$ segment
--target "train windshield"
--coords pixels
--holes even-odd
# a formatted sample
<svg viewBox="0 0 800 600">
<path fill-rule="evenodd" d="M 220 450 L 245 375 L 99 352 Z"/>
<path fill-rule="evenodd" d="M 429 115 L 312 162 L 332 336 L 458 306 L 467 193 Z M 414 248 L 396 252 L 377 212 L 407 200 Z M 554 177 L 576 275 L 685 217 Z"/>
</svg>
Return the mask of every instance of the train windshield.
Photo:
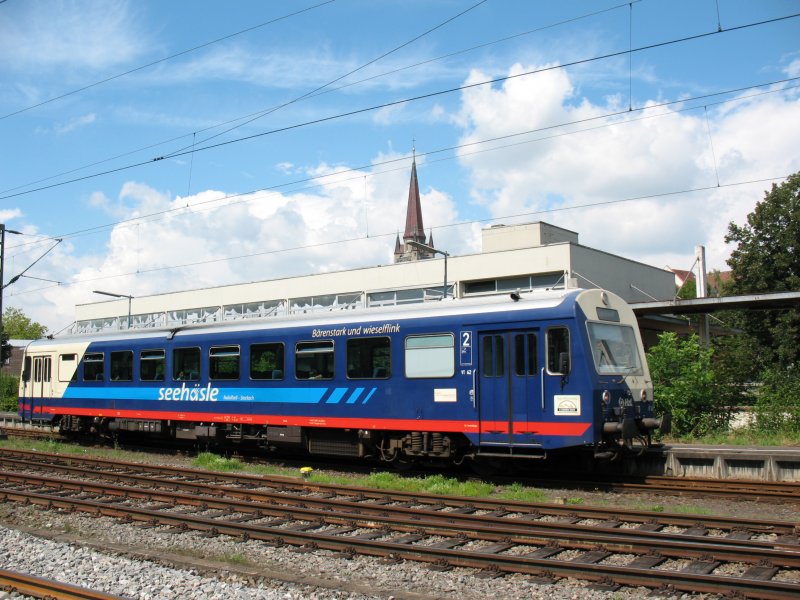
<svg viewBox="0 0 800 600">
<path fill-rule="evenodd" d="M 606 323 L 588 322 L 588 330 L 595 366 L 598 373 L 603 374 L 642 374 L 642 364 L 635 334 L 631 326 Z"/>
</svg>

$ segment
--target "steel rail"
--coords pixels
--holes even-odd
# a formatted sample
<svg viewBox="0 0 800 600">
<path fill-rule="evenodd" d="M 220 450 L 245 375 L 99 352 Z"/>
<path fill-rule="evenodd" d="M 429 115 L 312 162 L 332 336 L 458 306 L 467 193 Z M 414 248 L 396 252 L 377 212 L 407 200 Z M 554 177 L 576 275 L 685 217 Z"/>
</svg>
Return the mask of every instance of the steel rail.
<svg viewBox="0 0 800 600">
<path fill-rule="evenodd" d="M 602 545 L 612 551 L 642 554 L 657 552 L 666 557 L 699 559 L 710 554 L 717 559 L 751 564 L 766 561 L 781 567 L 800 568 L 800 545 L 796 544 L 675 533 L 669 534 L 646 530 L 580 525 L 568 523 L 530 521 L 522 519 L 503 519 L 486 515 L 435 512 L 403 508 L 395 510 L 387 506 L 366 507 L 345 502 L 337 506 L 311 501 L 291 506 L 281 505 L 278 498 L 263 503 L 252 500 L 231 500 L 218 497 L 190 496 L 180 493 L 59 479 L 0 471 L 0 481 L 38 487 L 37 493 L 44 494 L 42 487 L 49 487 L 62 498 L 65 491 L 99 494 L 119 500 L 137 499 L 168 504 L 175 507 L 180 505 L 257 515 L 261 517 L 289 518 L 314 523 L 351 524 L 373 529 L 384 525 L 408 533 L 424 529 L 428 535 L 458 536 L 471 540 L 509 541 L 519 545 L 546 545 L 555 542 L 563 546 L 586 550 Z"/>
<path fill-rule="evenodd" d="M 115 595 L 65 583 L 46 578 L 42 578 L 9 570 L 0 569 L 0 589 L 3 589 L 25 595 L 43 599 L 68 600 L 124 600 L 125 597 Z"/>
<path fill-rule="evenodd" d="M 227 495 L 249 499 L 270 498 L 274 495 L 251 487 L 277 487 L 277 493 L 282 500 L 288 501 L 287 492 L 314 492 L 340 497 L 355 497 L 361 505 L 370 500 L 383 503 L 392 502 L 413 502 L 421 506 L 465 508 L 477 510 L 531 513 L 536 511 L 542 515 L 588 519 L 619 520 L 640 523 L 659 523 L 665 526 L 671 525 L 692 527 L 697 525 L 728 530 L 735 529 L 769 533 L 795 534 L 797 530 L 795 524 L 781 521 L 719 517 L 707 515 L 697 516 L 647 511 L 570 506 L 503 500 L 499 501 L 475 498 L 468 499 L 442 495 L 378 491 L 366 488 L 313 483 L 286 476 L 262 476 L 242 474 L 231 474 L 190 469 L 148 465 L 132 462 L 68 456 L 27 451 L 9 451 L 0 448 L 0 462 L 14 465 L 16 460 L 7 456 L 23 455 L 37 461 L 54 461 L 67 464 L 39 463 L 42 467 L 51 470 L 56 469 L 69 472 L 73 469 L 81 469 L 80 465 L 104 466 L 111 470 L 105 472 L 94 469 L 92 475 L 153 484 L 156 480 L 179 489 L 196 490 L 205 484 L 185 480 L 189 476 L 216 484 L 224 482 L 248 486 L 246 490 L 236 490 L 229 487 L 222 488 Z M 153 479 L 147 472 L 173 477 L 168 480 Z M 119 472 L 119 468 L 129 469 L 131 472 Z M 310 502 L 309 498 L 303 497 L 300 502 Z"/>
<path fill-rule="evenodd" d="M 31 492 L 7 490 L 0 494 L 0 501 L 12 501 L 68 510 L 78 510 L 97 516 L 108 516 L 159 525 L 170 525 L 182 530 L 196 530 L 212 535 L 224 534 L 245 539 L 257 539 L 275 545 L 288 545 L 312 550 L 323 549 L 347 555 L 359 554 L 425 562 L 448 568 L 454 566 L 495 571 L 499 573 L 519 573 L 549 577 L 572 577 L 597 582 L 612 582 L 618 585 L 671 588 L 688 591 L 715 593 L 740 593 L 747 597 L 768 600 L 786 600 L 800 595 L 800 584 L 758 578 L 703 575 L 685 571 L 661 570 L 652 567 L 665 560 L 659 556 L 652 556 L 645 566 L 621 566 L 602 564 L 578 558 L 570 561 L 537 558 L 535 552 L 525 556 L 430 546 L 410 546 L 406 536 L 385 540 L 335 536 L 325 532 L 296 530 L 265 525 L 216 520 L 193 515 L 179 514 L 125 506 L 110 506 L 98 501 L 64 498 Z"/>
</svg>

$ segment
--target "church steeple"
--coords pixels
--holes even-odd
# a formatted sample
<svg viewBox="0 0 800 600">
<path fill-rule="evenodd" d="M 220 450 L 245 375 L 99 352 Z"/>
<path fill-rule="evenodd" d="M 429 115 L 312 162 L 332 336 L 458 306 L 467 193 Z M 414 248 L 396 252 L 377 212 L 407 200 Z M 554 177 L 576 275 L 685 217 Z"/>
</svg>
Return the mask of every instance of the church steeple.
<svg viewBox="0 0 800 600">
<path fill-rule="evenodd" d="M 400 244 L 399 235 L 396 241 L 394 254 L 395 262 L 402 262 L 429 258 L 433 257 L 433 253 L 413 247 L 409 242 L 415 242 L 432 246 L 432 236 L 427 242 L 424 229 L 421 206 L 414 148 L 413 150 L 411 174 L 408 194 L 406 220 L 402 247 Z"/>
<path fill-rule="evenodd" d="M 415 158 L 411 164 L 412 166 L 408 197 L 407 210 L 405 229 L 403 240 L 425 243 L 426 239 L 423 223 Z"/>
</svg>

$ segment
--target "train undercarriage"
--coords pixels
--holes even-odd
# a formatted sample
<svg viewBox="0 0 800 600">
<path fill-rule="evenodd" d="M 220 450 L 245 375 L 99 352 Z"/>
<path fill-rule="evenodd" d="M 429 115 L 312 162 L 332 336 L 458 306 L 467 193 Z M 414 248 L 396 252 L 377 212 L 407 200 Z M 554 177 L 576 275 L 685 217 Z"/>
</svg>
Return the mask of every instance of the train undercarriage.
<svg viewBox="0 0 800 600">
<path fill-rule="evenodd" d="M 421 431 L 377 431 L 361 429 L 338 429 L 223 423 L 188 422 L 165 420 L 121 419 L 64 415 L 53 420 L 61 434 L 70 437 L 90 437 L 120 440 L 139 438 L 182 442 L 208 447 L 228 448 L 249 447 L 270 452 L 278 451 L 306 453 L 312 455 L 379 460 L 399 467 L 413 462 L 462 464 L 465 460 L 490 462 L 505 459 L 544 459 L 548 452 L 542 448 L 511 446 L 476 447 L 462 434 Z M 603 441 L 591 447 L 596 460 L 615 460 L 626 454 L 639 453 L 651 446 L 651 432 L 659 426 L 663 430 L 669 426 L 668 418 L 657 419 L 624 419 L 604 423 Z"/>
</svg>

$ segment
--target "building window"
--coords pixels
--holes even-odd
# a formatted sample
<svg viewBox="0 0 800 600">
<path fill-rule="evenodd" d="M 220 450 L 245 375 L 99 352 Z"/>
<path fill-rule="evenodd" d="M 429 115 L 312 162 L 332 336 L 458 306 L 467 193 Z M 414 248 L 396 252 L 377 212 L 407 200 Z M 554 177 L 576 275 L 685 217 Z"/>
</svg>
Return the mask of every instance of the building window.
<svg viewBox="0 0 800 600">
<path fill-rule="evenodd" d="M 199 380 L 200 376 L 200 361 L 201 357 L 200 348 L 193 347 L 191 348 L 178 348 L 173 350 L 173 379 L 180 381 L 192 381 Z"/>
<path fill-rule="evenodd" d="M 277 343 L 264 343 L 250 345 L 250 378 L 256 380 L 282 380 L 284 377 L 284 348 L 283 344 Z"/>
<path fill-rule="evenodd" d="M 296 378 L 301 380 L 316 379 L 332 379 L 334 371 L 334 344 L 332 340 L 323 340 L 325 341 L 303 342 L 297 343 L 295 353 L 295 366 Z"/>
<path fill-rule="evenodd" d="M 131 381 L 133 378 L 133 351 L 115 351 L 110 353 L 110 376 L 112 381 Z"/>
<path fill-rule="evenodd" d="M 83 377 L 84 381 L 102 381 L 104 378 L 104 353 L 86 353 L 83 360 L 84 364 Z"/>
<path fill-rule="evenodd" d="M 390 337 L 369 337 L 367 338 L 356 338 L 347 340 L 347 377 L 351 379 L 382 379 L 391 377 Z"/>
<path fill-rule="evenodd" d="M 223 307 L 224 319 L 229 320 L 282 316 L 286 314 L 286 300 L 272 300 L 270 301 L 265 301 L 226 305 Z"/>
<path fill-rule="evenodd" d="M 166 358 L 164 349 L 156 349 L 152 350 L 143 350 L 140 354 L 140 379 L 143 381 L 162 381 L 165 379 L 166 365 Z"/>
<path fill-rule="evenodd" d="M 372 307 L 381 306 L 391 306 L 424 302 L 426 300 L 440 300 L 442 297 L 442 286 L 434 286 L 432 287 L 373 292 L 367 295 L 368 306 Z M 448 285 L 447 290 L 448 296 L 453 297 L 453 285 Z"/>
<path fill-rule="evenodd" d="M 490 294 L 497 293 L 510 292 L 518 290 L 523 291 L 527 291 L 538 289 L 564 287 L 564 272 L 555 272 L 551 273 L 537 274 L 505 278 L 472 281 L 464 283 L 464 295 L 471 295 Z"/>
<path fill-rule="evenodd" d="M 452 334 L 439 334 L 435 335 L 408 336 L 405 340 L 405 372 L 407 378 L 453 377 L 455 371 L 454 338 Z"/>
<path fill-rule="evenodd" d="M 296 314 L 353 309 L 363 307 L 362 295 L 359 291 L 355 293 L 333 294 L 294 298 L 290 299 L 289 310 L 289 314 Z"/>
<path fill-rule="evenodd" d="M 61 382 L 77 381 L 77 354 L 71 353 L 73 354 L 63 354 L 59 355 L 59 367 L 58 374 L 60 383 Z"/>
<path fill-rule="evenodd" d="M 238 346 L 216 346 L 209 349 L 209 377 L 213 380 L 235 380 L 239 379 L 240 360 L 240 350 Z"/>
</svg>

